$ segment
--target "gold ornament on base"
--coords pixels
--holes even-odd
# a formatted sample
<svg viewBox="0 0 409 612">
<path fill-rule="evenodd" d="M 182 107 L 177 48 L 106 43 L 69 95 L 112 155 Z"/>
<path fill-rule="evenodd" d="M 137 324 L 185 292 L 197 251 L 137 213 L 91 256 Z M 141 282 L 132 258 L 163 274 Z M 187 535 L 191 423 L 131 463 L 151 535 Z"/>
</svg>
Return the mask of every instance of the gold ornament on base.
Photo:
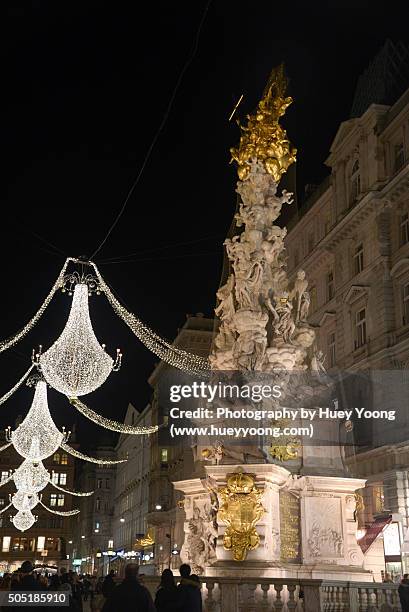
<svg viewBox="0 0 409 612">
<path fill-rule="evenodd" d="M 238 175 L 241 180 L 245 180 L 249 177 L 251 161 L 256 159 L 263 163 L 266 170 L 278 184 L 282 176 L 296 159 L 296 150 L 288 140 L 286 132 L 279 123 L 280 117 L 284 115 L 287 108 L 292 102 L 292 98 L 285 95 L 287 87 L 287 79 L 284 73 L 284 66 L 282 64 L 272 70 L 271 74 L 261 100 L 255 113 L 247 116 L 248 123 L 246 127 L 239 124 L 242 133 L 239 146 L 231 149 L 232 160 L 236 161 L 238 165 Z"/>
<path fill-rule="evenodd" d="M 227 526 L 224 536 L 224 549 L 233 551 L 233 560 L 238 561 L 244 561 L 247 556 L 247 551 L 257 549 L 261 540 L 255 526 L 265 512 L 261 502 L 262 491 L 255 486 L 255 478 L 252 474 L 234 473 L 227 479 L 227 486 L 219 489 L 218 493 L 220 504 L 217 518 L 224 522 Z"/>
</svg>

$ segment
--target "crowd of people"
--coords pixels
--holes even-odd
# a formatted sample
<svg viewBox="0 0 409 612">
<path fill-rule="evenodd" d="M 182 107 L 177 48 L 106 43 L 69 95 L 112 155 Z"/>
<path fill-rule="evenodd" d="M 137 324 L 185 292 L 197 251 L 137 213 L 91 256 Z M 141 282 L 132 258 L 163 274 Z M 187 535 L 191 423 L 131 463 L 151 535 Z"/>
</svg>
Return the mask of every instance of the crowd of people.
<svg viewBox="0 0 409 612">
<path fill-rule="evenodd" d="M 165 569 L 162 574 L 161 581 L 154 598 L 143 584 L 143 577 L 139 575 L 139 565 L 131 563 L 125 567 L 125 575 L 121 583 L 117 581 L 113 569 L 105 578 L 88 575 L 81 575 L 62 567 L 58 573 L 49 574 L 37 572 L 30 561 L 24 561 L 19 569 L 12 573 L 5 573 L 0 580 L 0 591 L 31 592 L 37 591 L 66 592 L 70 604 L 62 609 L 73 612 L 83 612 L 84 608 L 93 612 L 202 612 L 201 582 L 198 576 L 193 574 L 189 565 L 183 563 L 180 568 L 180 579 L 177 585 L 172 569 Z M 36 610 L 60 610 L 61 607 L 48 605 L 43 608 L 36 605 Z M 15 608 L 8 606 L 3 609 L 10 612 Z"/>
</svg>

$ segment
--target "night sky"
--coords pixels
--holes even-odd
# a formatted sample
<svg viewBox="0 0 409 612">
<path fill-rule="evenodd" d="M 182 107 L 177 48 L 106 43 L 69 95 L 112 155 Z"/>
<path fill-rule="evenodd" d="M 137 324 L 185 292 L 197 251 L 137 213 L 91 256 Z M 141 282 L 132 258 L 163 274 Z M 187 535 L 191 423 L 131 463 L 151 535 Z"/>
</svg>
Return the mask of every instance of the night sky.
<svg viewBox="0 0 409 612">
<path fill-rule="evenodd" d="M 206 14 L 197 50 L 175 97 L 169 116 L 140 180 L 117 227 L 95 259 L 105 277 L 125 305 L 165 337 L 172 339 L 188 313 L 202 312 L 211 315 L 222 266 L 222 244 L 235 208 L 235 172 L 229 161 L 229 148 L 239 140 L 238 127 L 227 120 L 239 95 L 246 95 L 238 113 L 241 118 L 255 107 L 272 67 L 284 60 L 294 101 L 285 121 L 291 140 L 298 147 L 297 186 L 299 202 L 306 183 L 319 183 L 328 172 L 323 163 L 340 122 L 348 118 L 357 79 L 387 38 L 408 42 L 405 2 L 266 2 L 212 1 Z M 198 26 L 206 8 L 206 2 L 109 3 L 84 1 L 78 2 L 5 2 L 9 17 L 3 21 L 2 96 L 8 108 L 2 115 L 3 177 L 1 184 L 2 209 L 1 339 L 13 334 L 36 312 L 68 255 L 89 257 L 98 247 L 122 205 L 162 119 L 180 73 L 193 46 Z M 151 392 L 146 380 L 156 360 L 134 337 L 101 296 L 91 298 L 91 314 L 98 339 L 113 353 L 118 345 L 124 351 L 124 364 L 120 374 L 112 374 L 102 388 L 85 399 L 94 410 L 121 421 L 128 402 L 143 410 Z M 12 386 L 28 367 L 32 348 L 41 343 L 46 349 L 63 330 L 71 300 L 59 292 L 40 324 L 16 347 L 1 354 L 1 395 Z M 89 424 L 54 391 L 49 391 L 49 403 L 55 422 L 69 426 L 76 422 L 84 446 L 97 441 L 104 430 Z M 13 424 L 17 414 L 27 413 L 33 392 L 25 387 L 0 408 L 0 426 Z"/>
</svg>

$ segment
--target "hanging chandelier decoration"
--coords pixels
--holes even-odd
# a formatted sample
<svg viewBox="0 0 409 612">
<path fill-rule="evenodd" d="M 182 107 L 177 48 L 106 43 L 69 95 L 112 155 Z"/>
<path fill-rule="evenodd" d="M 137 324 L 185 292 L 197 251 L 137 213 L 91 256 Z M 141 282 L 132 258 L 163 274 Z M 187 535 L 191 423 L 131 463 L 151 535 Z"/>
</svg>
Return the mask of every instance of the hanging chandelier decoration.
<svg viewBox="0 0 409 612">
<path fill-rule="evenodd" d="M 65 442 L 68 436 L 64 429 L 61 433 L 53 422 L 48 406 L 47 395 L 47 383 L 38 376 L 29 379 L 27 384 L 31 386 L 35 385 L 35 389 L 34 398 L 30 409 L 22 423 L 13 431 L 7 430 L 7 434 L 8 438 L 12 443 L 15 449 L 21 456 L 34 462 L 41 461 L 54 454 L 63 442 Z"/>
<path fill-rule="evenodd" d="M 37 493 L 46 487 L 50 479 L 50 474 L 43 465 L 42 461 L 34 462 L 28 459 L 25 459 L 12 475 L 16 488 L 27 493 Z"/>
<path fill-rule="evenodd" d="M 100 345 L 93 330 L 89 312 L 88 296 L 92 290 L 84 278 L 80 278 L 81 282 L 75 284 L 71 309 L 67 323 L 62 333 L 55 343 L 45 352 L 41 354 L 41 347 L 36 359 L 47 382 L 56 390 L 70 397 L 76 397 L 90 393 L 102 385 L 112 371 L 118 371 L 121 364 L 122 355 L 118 349 L 115 362 L 105 351 L 105 345 Z"/>
<path fill-rule="evenodd" d="M 25 531 L 29 529 L 33 526 L 37 519 L 37 517 L 32 514 L 30 510 L 19 510 L 17 514 L 9 518 L 17 529 L 21 531 Z"/>
<path fill-rule="evenodd" d="M 31 493 L 20 490 L 17 490 L 15 493 L 9 496 L 11 504 L 19 511 L 32 510 L 39 502 L 39 497 L 36 492 Z"/>
</svg>

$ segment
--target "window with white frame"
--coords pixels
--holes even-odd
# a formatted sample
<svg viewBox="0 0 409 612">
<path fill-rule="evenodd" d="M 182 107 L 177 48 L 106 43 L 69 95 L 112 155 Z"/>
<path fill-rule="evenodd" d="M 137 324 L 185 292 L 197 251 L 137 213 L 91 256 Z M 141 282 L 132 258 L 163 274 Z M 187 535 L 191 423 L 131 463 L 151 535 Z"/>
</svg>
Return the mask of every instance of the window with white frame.
<svg viewBox="0 0 409 612">
<path fill-rule="evenodd" d="M 400 142 L 394 146 L 394 172 L 398 171 L 403 167 L 405 160 L 404 144 L 402 140 L 401 142 Z"/>
<path fill-rule="evenodd" d="M 63 494 L 58 494 L 57 501 L 57 506 L 59 507 L 63 507 L 65 503 L 65 495 Z"/>
<path fill-rule="evenodd" d="M 358 274 L 363 271 L 364 267 L 364 252 L 363 243 L 361 242 L 356 246 L 354 254 L 354 275 Z"/>
<path fill-rule="evenodd" d="M 9 472 L 7 471 L 1 471 L 1 483 L 2 483 L 7 480 L 9 476 Z"/>
<path fill-rule="evenodd" d="M 329 270 L 326 276 L 326 289 L 327 301 L 329 301 L 333 299 L 335 295 L 335 291 L 334 274 L 332 270 Z"/>
<path fill-rule="evenodd" d="M 0 497 L 0 507 L 4 507 L 5 503 L 5 499 L 4 497 Z"/>
<path fill-rule="evenodd" d="M 402 313 L 403 325 L 408 325 L 409 323 L 409 282 L 407 282 L 403 285 L 402 290 Z"/>
<path fill-rule="evenodd" d="M 9 552 L 10 548 L 10 544 L 11 538 L 10 536 L 5 536 L 3 537 L 2 546 L 2 552 Z"/>
<path fill-rule="evenodd" d="M 336 337 L 335 332 L 330 332 L 327 337 L 327 354 L 329 367 L 332 368 L 335 366 L 336 360 Z"/>
<path fill-rule="evenodd" d="M 350 204 L 353 204 L 356 200 L 361 191 L 360 168 L 358 159 L 356 159 L 352 167 L 351 175 L 350 180 Z"/>
<path fill-rule="evenodd" d="M 55 507 L 57 504 L 57 494 L 53 493 L 50 496 L 50 507 Z"/>
<path fill-rule="evenodd" d="M 404 246 L 403 245 L 408 243 L 409 241 L 409 215 L 407 211 L 406 213 L 402 214 L 400 218 L 400 246 Z"/>
<path fill-rule="evenodd" d="M 366 309 L 362 308 L 356 312 L 355 317 L 355 339 L 354 348 L 357 349 L 365 345 L 367 341 L 367 334 L 366 313 Z"/>
<path fill-rule="evenodd" d="M 59 478 L 59 484 L 62 485 L 66 485 L 67 483 L 67 474 L 65 473 L 60 473 Z"/>
</svg>

